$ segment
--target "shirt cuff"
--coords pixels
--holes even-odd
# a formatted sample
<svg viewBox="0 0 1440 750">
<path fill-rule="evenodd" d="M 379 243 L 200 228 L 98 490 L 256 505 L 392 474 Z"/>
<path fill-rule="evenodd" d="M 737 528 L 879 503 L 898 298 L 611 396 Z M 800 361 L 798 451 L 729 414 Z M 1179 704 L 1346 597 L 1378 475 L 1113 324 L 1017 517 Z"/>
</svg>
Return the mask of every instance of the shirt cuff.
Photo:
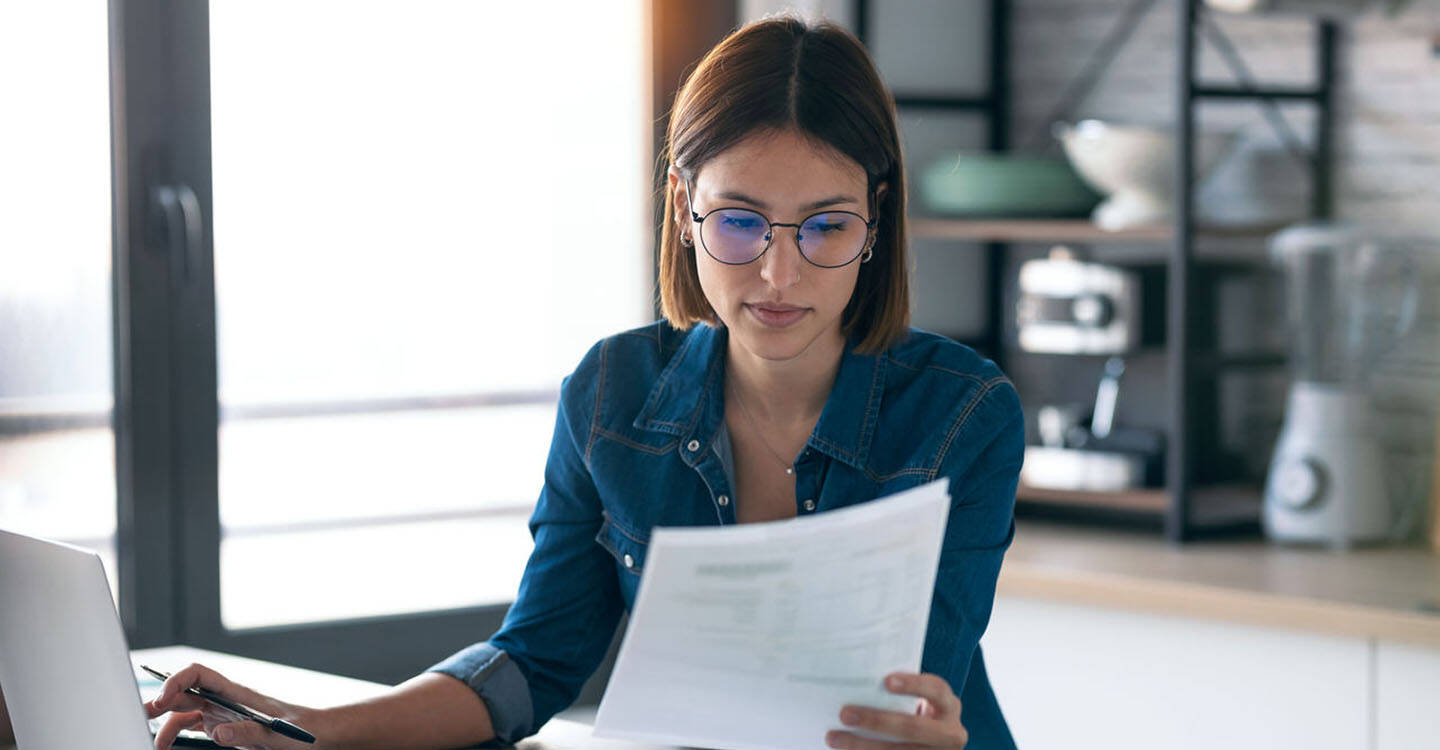
<svg viewBox="0 0 1440 750">
<path fill-rule="evenodd" d="M 496 739 L 479 747 L 501 747 L 511 745 L 534 733 L 533 722 L 533 708 L 527 681 L 517 666 L 504 651 L 486 642 L 473 644 L 425 670 L 449 675 L 468 685 L 482 700 L 489 714 Z"/>
</svg>

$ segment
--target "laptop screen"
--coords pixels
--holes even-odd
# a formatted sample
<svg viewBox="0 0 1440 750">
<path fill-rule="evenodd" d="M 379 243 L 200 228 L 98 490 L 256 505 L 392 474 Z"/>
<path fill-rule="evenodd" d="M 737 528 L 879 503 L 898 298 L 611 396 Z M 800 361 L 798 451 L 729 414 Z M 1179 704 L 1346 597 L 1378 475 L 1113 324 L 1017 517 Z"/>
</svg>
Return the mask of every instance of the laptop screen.
<svg viewBox="0 0 1440 750">
<path fill-rule="evenodd" d="M 99 556 L 90 550 L 0 530 L 0 679 L 18 747 L 28 750 L 70 750 L 76 747 L 105 747 L 120 750 L 151 750 L 152 742 L 121 625 Z"/>
</svg>

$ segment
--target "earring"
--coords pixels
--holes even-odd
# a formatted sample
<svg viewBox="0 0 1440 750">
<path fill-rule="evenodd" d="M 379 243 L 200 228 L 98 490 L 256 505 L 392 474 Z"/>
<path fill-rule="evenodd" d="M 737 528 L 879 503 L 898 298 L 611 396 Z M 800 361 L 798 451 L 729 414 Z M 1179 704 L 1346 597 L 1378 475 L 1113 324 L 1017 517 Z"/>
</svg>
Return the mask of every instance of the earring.
<svg viewBox="0 0 1440 750">
<path fill-rule="evenodd" d="M 687 234 L 682 233 L 680 237 L 680 241 L 681 245 L 688 248 L 694 246 L 693 239 Z"/>
<path fill-rule="evenodd" d="M 873 249 L 866 249 L 864 253 L 862 254 L 861 259 L 861 264 L 868 263 L 872 259 L 874 254 Z"/>
</svg>

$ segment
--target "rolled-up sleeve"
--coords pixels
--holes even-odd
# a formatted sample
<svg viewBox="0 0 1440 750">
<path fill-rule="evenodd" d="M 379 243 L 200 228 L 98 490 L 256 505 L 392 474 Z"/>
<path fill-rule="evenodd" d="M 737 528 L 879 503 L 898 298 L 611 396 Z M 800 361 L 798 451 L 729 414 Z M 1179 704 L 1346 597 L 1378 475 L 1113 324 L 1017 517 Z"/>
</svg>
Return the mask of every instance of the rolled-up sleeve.
<svg viewBox="0 0 1440 750">
<path fill-rule="evenodd" d="M 603 519 L 601 503 L 584 457 L 590 431 L 589 418 L 596 410 L 596 383 L 603 379 L 603 356 L 598 345 L 563 384 L 543 487 L 529 523 L 534 545 L 515 600 L 500 630 L 487 641 L 469 646 L 426 670 L 454 676 L 474 689 L 488 709 L 498 742 L 512 744 L 537 731 L 550 718 L 573 703 L 582 686 L 603 660 L 624 608 L 612 558 L 595 540 Z"/>
<path fill-rule="evenodd" d="M 487 642 L 481 642 L 466 648 L 430 667 L 425 671 L 447 674 L 466 684 L 479 695 L 487 710 L 496 735 L 496 742 L 486 744 L 498 746 L 510 744 L 534 731 L 533 709 L 527 681 L 506 652 Z"/>
</svg>

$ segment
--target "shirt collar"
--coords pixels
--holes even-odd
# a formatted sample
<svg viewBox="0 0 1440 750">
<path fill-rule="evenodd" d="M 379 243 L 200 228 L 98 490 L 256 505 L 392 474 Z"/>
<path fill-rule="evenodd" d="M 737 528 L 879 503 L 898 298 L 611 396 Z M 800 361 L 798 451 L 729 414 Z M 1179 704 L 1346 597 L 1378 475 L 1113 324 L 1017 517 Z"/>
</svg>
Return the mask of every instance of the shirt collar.
<svg viewBox="0 0 1440 750">
<path fill-rule="evenodd" d="M 698 440 L 703 447 L 710 445 L 723 419 L 724 364 L 728 332 L 722 327 L 699 324 L 694 327 L 658 379 L 633 424 L 639 429 L 661 432 Z M 883 396 L 887 356 L 855 353 L 853 336 L 847 343 L 834 385 L 807 445 L 860 470 L 865 467 Z"/>
<path fill-rule="evenodd" d="M 713 404 L 723 404 L 723 370 L 727 330 L 697 323 L 690 331 L 657 380 L 633 424 L 636 428 L 678 435 L 691 434 L 700 420 L 701 408 L 708 400 Z M 711 425 L 705 438 L 713 437 L 715 426 Z M 705 399 L 712 394 L 721 398 Z"/>
<path fill-rule="evenodd" d="M 808 443 L 812 447 L 860 470 L 865 468 L 882 401 L 888 357 L 884 354 L 876 355 L 858 354 L 854 349 L 855 341 L 853 337 L 847 343 L 833 387 Z"/>
</svg>

